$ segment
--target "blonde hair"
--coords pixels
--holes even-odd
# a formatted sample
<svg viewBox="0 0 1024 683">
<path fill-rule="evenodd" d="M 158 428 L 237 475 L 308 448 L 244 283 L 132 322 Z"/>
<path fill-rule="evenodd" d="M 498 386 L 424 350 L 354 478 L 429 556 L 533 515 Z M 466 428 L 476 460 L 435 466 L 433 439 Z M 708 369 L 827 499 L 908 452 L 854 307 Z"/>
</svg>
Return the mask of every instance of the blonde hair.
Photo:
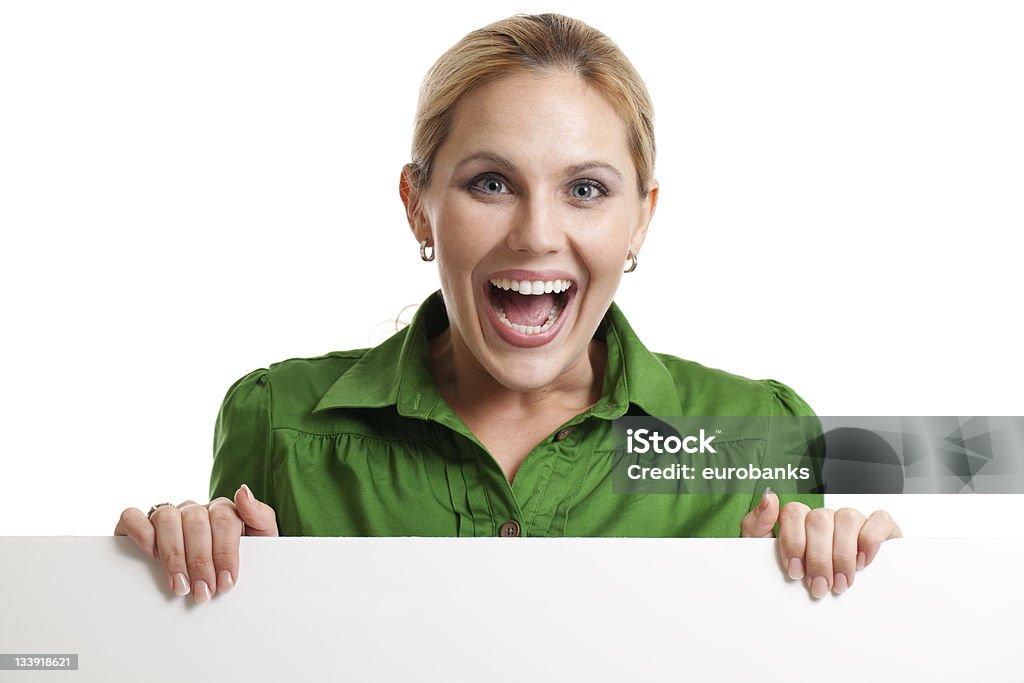
<svg viewBox="0 0 1024 683">
<path fill-rule="evenodd" d="M 430 183 L 433 162 L 437 151 L 449 135 L 456 106 L 462 98 L 475 89 L 509 74 L 525 71 L 543 73 L 562 68 L 578 76 L 600 92 L 621 117 L 627 130 L 628 144 L 637 173 L 637 183 L 640 196 L 645 198 L 654 172 L 655 150 L 652 103 L 644 82 L 618 46 L 604 34 L 581 21 L 563 15 L 547 13 L 538 15 L 515 15 L 469 33 L 440 57 L 427 74 L 421 86 L 413 134 L 412 161 L 408 166 L 413 186 L 423 191 Z"/>
</svg>

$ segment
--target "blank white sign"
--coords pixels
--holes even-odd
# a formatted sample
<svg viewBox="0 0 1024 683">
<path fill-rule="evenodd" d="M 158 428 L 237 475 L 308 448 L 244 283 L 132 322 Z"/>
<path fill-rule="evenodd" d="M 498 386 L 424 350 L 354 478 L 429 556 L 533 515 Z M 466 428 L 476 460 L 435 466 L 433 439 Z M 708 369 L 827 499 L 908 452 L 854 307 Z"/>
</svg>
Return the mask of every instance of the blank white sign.
<svg viewBox="0 0 1024 683">
<path fill-rule="evenodd" d="M 2 681 L 621 681 L 626 680 L 899 681 L 1024 681 L 1017 616 L 1024 612 L 1024 598 L 1016 583 L 1024 573 L 1024 540 L 897 540 L 886 542 L 874 564 L 858 573 L 853 588 L 843 596 L 813 600 L 802 584 L 783 577 L 775 541 L 739 539 L 614 539 L 242 538 L 237 588 L 202 605 L 169 593 L 158 564 L 142 555 L 129 539 L 102 537 L 0 537 L 1 653 L 78 654 L 78 671 L 0 671 Z"/>
</svg>

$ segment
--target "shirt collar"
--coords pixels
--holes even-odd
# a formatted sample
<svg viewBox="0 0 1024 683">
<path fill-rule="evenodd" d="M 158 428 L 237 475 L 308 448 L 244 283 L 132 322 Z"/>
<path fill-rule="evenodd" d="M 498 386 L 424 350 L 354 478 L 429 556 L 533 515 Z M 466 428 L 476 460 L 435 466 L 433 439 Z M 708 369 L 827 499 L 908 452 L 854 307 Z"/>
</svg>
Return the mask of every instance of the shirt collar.
<svg viewBox="0 0 1024 683">
<path fill-rule="evenodd" d="M 320 399 L 312 413 L 334 408 L 377 408 L 394 405 L 400 415 L 434 420 L 450 411 L 442 400 L 429 370 L 429 338 L 443 331 L 449 323 L 441 292 L 437 290 L 425 299 L 410 324 L 379 345 L 368 350 L 333 383 Z M 602 398 L 591 409 L 591 415 L 612 420 L 625 415 L 632 403 L 651 416 L 680 415 L 681 408 L 676 385 L 672 375 L 661 361 L 643 345 L 616 304 L 612 302 L 594 336 L 606 343 L 608 353 Z"/>
</svg>

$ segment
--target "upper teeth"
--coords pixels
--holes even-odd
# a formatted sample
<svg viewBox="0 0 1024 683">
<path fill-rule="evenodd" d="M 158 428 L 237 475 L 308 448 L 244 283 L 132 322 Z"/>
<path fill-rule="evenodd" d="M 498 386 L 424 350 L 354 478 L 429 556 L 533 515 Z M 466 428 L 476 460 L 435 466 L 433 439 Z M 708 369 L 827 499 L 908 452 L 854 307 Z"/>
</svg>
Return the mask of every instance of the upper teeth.
<svg viewBox="0 0 1024 683">
<path fill-rule="evenodd" d="M 546 281 L 512 280 L 504 278 L 492 278 L 489 282 L 493 285 L 504 290 L 510 290 L 518 292 L 521 294 L 536 295 L 547 293 L 560 293 L 569 289 L 573 282 L 569 280 L 560 280 Z"/>
</svg>

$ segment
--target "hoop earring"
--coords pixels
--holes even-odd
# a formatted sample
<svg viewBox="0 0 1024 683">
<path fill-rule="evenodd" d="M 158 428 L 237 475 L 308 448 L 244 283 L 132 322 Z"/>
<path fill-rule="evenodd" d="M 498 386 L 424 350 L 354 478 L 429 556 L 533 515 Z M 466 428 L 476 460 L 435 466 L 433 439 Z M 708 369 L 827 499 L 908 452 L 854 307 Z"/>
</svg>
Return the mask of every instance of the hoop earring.
<svg viewBox="0 0 1024 683">
<path fill-rule="evenodd" d="M 631 260 L 631 265 L 622 272 L 626 273 L 630 273 L 636 270 L 638 263 L 637 257 L 631 250 L 628 255 Z"/>
<path fill-rule="evenodd" d="M 428 240 L 422 240 L 420 243 L 420 256 L 422 260 L 426 262 L 433 261 L 435 257 L 434 251 L 434 247 L 430 245 L 430 252 L 428 256 L 427 251 Z"/>
</svg>

